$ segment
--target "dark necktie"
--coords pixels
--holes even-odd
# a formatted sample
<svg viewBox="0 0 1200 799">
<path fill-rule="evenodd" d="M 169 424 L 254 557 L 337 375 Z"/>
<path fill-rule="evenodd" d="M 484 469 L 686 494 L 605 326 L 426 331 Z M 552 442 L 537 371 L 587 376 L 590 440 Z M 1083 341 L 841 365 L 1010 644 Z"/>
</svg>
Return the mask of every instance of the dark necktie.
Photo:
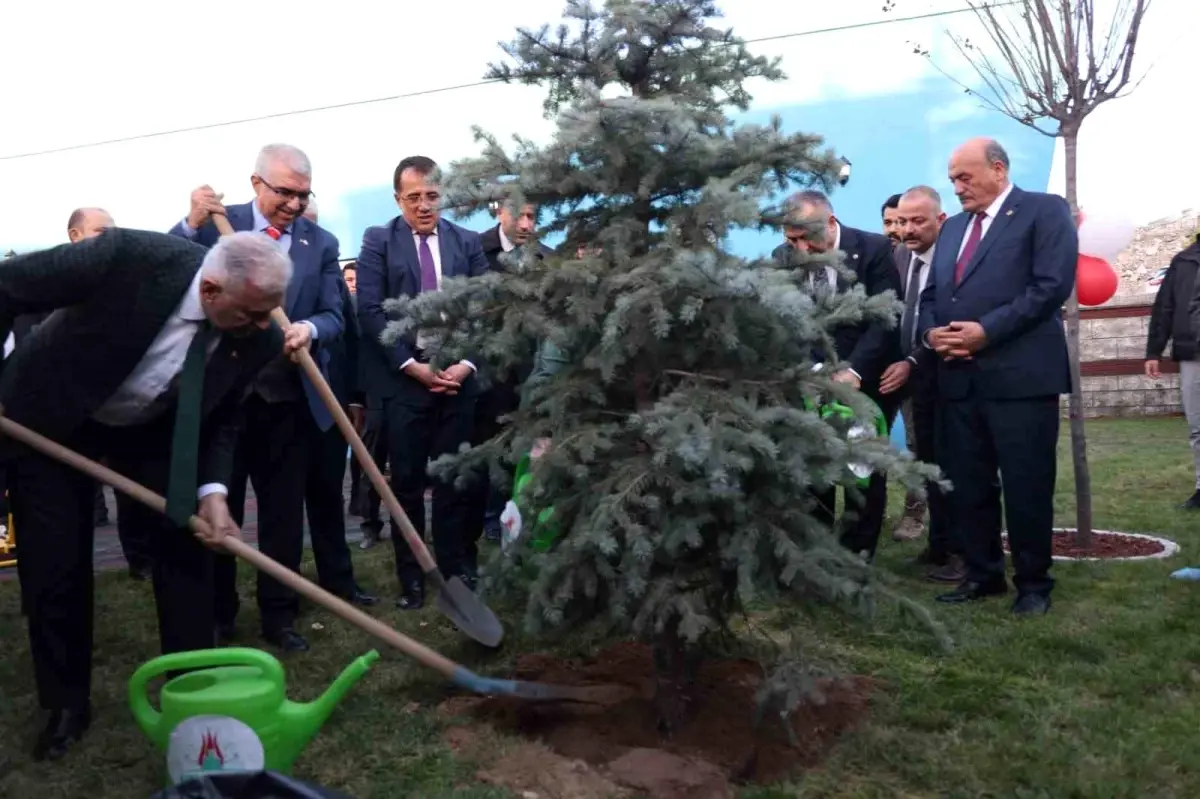
<svg viewBox="0 0 1200 799">
<path fill-rule="evenodd" d="M 429 242 L 429 235 L 420 234 L 419 258 L 421 270 L 421 292 L 436 291 L 438 287 L 437 271 Z"/>
<path fill-rule="evenodd" d="M 975 214 L 974 222 L 965 246 L 956 264 L 955 273 L 955 284 L 960 283 L 967 267 L 975 253 L 982 237 L 982 226 L 986 213 Z"/>
<path fill-rule="evenodd" d="M 905 296 L 905 308 L 901 326 L 901 335 L 902 345 L 906 351 L 913 347 L 913 336 L 919 299 L 920 274 L 924 264 L 920 257 L 914 255 L 910 265 L 910 273 Z"/>
<path fill-rule="evenodd" d="M 206 361 L 207 345 L 211 341 L 212 327 L 205 319 L 200 324 L 189 346 L 177 383 L 177 405 L 171 452 L 166 514 L 176 526 L 185 527 L 196 506 L 198 481 L 198 449 L 202 412 L 203 383 Z"/>
</svg>

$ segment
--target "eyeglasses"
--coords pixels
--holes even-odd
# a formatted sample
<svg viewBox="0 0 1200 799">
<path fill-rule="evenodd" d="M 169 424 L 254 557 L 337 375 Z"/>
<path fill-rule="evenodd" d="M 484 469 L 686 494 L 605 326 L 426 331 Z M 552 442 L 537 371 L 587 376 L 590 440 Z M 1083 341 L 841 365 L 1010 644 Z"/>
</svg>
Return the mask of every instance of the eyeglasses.
<svg viewBox="0 0 1200 799">
<path fill-rule="evenodd" d="M 423 202 L 435 207 L 439 205 L 441 197 L 439 192 L 433 190 L 424 192 L 412 192 L 401 196 L 400 199 L 406 205 L 413 207 L 419 206 Z"/>
<path fill-rule="evenodd" d="M 315 198 L 315 192 L 309 191 L 299 192 L 285 188 L 277 187 L 268 182 L 260 176 L 256 175 L 257 180 L 277 195 L 286 201 L 296 200 L 301 205 L 305 205 L 309 204 L 311 200 Z"/>
</svg>

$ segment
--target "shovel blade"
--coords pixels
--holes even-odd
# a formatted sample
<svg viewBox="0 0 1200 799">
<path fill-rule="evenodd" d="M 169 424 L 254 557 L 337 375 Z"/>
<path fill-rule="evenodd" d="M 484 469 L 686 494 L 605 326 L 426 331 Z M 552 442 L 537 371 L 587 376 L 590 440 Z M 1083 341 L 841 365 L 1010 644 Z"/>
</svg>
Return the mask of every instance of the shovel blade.
<svg viewBox="0 0 1200 799">
<path fill-rule="evenodd" d="M 438 610 L 466 635 L 486 646 L 493 648 L 497 647 L 503 638 L 504 633 L 502 625 L 492 610 L 456 576 L 446 581 L 439 571 L 427 573 L 427 579 L 438 587 L 436 603 Z"/>
</svg>

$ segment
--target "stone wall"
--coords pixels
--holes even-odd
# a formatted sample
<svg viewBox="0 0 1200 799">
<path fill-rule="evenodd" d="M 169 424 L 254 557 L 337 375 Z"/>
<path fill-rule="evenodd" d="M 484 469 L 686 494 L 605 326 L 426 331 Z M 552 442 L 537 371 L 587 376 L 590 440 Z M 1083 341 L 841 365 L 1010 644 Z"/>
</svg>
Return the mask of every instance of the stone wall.
<svg viewBox="0 0 1200 799">
<path fill-rule="evenodd" d="M 1165 373 L 1157 380 L 1144 376 L 1143 367 L 1149 318 L 1147 312 L 1154 295 L 1142 295 L 1124 298 L 1121 304 L 1083 312 L 1080 324 L 1081 364 L 1084 406 L 1086 417 L 1115 417 L 1169 415 L 1180 413 L 1179 377 L 1172 362 L 1164 360 L 1162 364 Z M 1064 396 L 1063 409 L 1066 413 L 1066 400 Z"/>
</svg>

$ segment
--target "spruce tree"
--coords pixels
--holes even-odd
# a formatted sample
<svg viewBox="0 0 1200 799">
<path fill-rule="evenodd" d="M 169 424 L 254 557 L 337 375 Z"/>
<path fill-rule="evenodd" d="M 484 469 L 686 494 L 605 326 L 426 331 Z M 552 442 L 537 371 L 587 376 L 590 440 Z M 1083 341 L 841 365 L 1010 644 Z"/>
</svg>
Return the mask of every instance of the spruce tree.
<svg viewBox="0 0 1200 799">
<path fill-rule="evenodd" d="M 568 0 L 562 26 L 520 31 L 487 77 L 548 87 L 545 111 L 557 119 L 557 132 L 545 146 L 518 137 L 510 149 L 477 128 L 482 154 L 452 164 L 442 183 L 445 205 L 465 217 L 498 202 L 539 208 L 543 235 L 566 235 L 556 255 L 538 259 L 529 245 L 516 253 L 507 272 L 445 283 L 442 291 L 395 303 L 386 341 L 416 326 L 431 340 L 435 361 L 474 354 L 494 377 L 520 367 L 538 345 L 561 352 L 568 363 L 554 375 L 526 385 L 524 403 L 499 438 L 432 467 L 468 478 L 485 463 L 496 481 L 542 437 L 552 444 L 533 464 L 533 485 L 520 499 L 526 531 L 487 572 L 489 591 L 512 589 L 525 598 L 527 627 L 536 632 L 565 631 L 586 620 L 606 619 L 617 633 L 653 641 L 659 665 L 662 721 L 677 724 L 697 658 L 737 610 L 784 595 L 871 610 L 880 589 L 869 565 L 839 547 L 835 536 L 814 517 L 814 493 L 836 484 L 856 491 L 852 463 L 887 470 L 905 486 L 919 489 L 926 472 L 895 451 L 886 439 L 848 436 L 857 421 L 818 412 L 834 399 L 847 404 L 869 425 L 872 411 L 860 395 L 813 370 L 813 351 L 833 352 L 831 331 L 839 324 L 895 319 L 900 306 L 892 295 L 867 298 L 861 288 L 835 295 L 808 275 L 841 257 L 792 255 L 788 262 L 735 256 L 724 244 L 731 230 L 779 223 L 786 194 L 802 186 L 833 187 L 840 162 L 817 136 L 784 132 L 778 119 L 766 125 L 737 125 L 727 114 L 748 108 L 747 80 L 784 78 L 777 61 L 753 56 L 733 33 L 710 24 L 720 15 L 710 0 Z M 789 662 L 767 684 L 791 709 L 812 673 Z M 548 508 L 555 541 L 549 551 L 533 551 L 529 528 L 538 511 Z"/>
</svg>

